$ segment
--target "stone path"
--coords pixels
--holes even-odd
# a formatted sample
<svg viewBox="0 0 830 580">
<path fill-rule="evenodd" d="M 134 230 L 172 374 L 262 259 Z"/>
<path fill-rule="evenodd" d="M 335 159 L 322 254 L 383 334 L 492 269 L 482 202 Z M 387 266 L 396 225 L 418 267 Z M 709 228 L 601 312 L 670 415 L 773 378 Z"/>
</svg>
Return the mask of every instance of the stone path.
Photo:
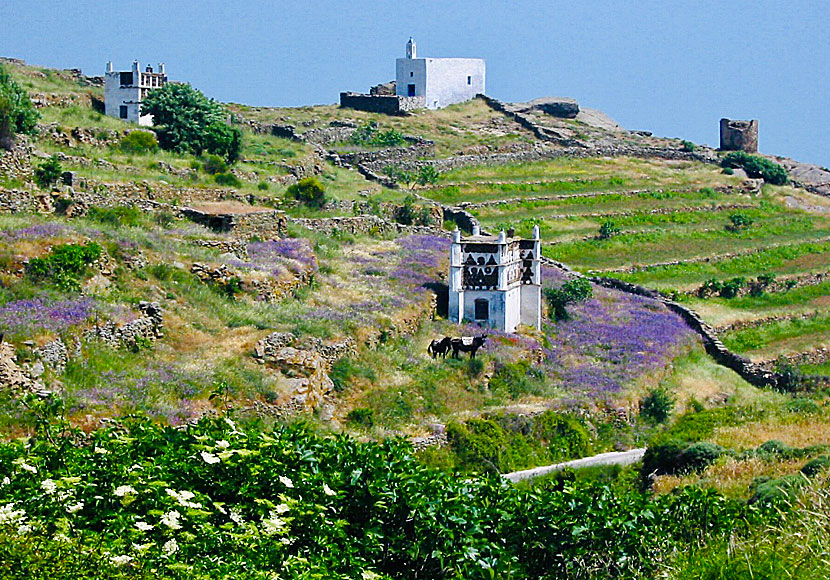
<svg viewBox="0 0 830 580">
<path fill-rule="evenodd" d="M 605 465 L 628 465 L 639 461 L 643 456 L 646 450 L 645 448 L 637 448 L 622 452 L 609 452 L 575 460 L 504 474 L 504 478 L 514 483 L 520 481 L 544 475 L 566 468 L 580 468 Z"/>
</svg>

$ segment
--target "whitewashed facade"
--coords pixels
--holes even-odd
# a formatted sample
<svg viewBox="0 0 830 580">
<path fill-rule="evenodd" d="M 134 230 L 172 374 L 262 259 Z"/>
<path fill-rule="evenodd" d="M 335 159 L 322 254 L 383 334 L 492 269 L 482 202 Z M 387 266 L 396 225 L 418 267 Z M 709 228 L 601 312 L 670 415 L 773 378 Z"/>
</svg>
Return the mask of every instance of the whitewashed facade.
<svg viewBox="0 0 830 580">
<path fill-rule="evenodd" d="M 423 97 L 427 109 L 437 109 L 455 103 L 467 101 L 485 92 L 485 63 L 484 59 L 462 58 L 418 58 L 415 42 L 410 38 L 406 46 L 406 57 L 396 59 L 396 95 L 406 97 Z"/>
<path fill-rule="evenodd" d="M 535 225 L 532 239 L 521 239 L 500 231 L 499 236 L 482 236 L 476 226 L 470 237 L 462 237 L 458 229 L 454 233 L 450 253 L 449 298 L 448 310 L 450 320 L 455 323 L 470 322 L 505 332 L 514 332 L 520 323 L 540 330 L 542 309 L 541 296 L 540 237 L 539 228 Z"/>
<path fill-rule="evenodd" d="M 167 83 L 167 78 L 164 63 L 159 64 L 159 72 L 154 72 L 152 67 L 148 65 L 144 71 L 140 70 L 139 61 L 134 61 L 130 71 L 114 71 L 112 63 L 107 62 L 105 77 L 105 114 L 144 126 L 149 126 L 153 124 L 151 115 L 142 115 L 140 111 L 140 103 L 149 91 L 162 86 Z"/>
</svg>

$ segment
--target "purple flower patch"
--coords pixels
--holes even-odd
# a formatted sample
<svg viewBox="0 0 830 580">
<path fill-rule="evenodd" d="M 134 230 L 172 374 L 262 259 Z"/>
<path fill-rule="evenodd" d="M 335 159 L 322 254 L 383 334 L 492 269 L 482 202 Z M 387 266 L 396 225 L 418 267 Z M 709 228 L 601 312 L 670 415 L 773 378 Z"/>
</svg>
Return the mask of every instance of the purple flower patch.
<svg viewBox="0 0 830 580">
<path fill-rule="evenodd" d="M 89 298 L 82 298 L 60 301 L 52 301 L 35 297 L 34 299 L 12 301 L 0 306 L 0 329 L 10 334 L 19 336 L 30 335 L 40 331 L 60 332 L 68 328 L 85 322 L 97 314 L 98 308 L 96 302 Z"/>
</svg>

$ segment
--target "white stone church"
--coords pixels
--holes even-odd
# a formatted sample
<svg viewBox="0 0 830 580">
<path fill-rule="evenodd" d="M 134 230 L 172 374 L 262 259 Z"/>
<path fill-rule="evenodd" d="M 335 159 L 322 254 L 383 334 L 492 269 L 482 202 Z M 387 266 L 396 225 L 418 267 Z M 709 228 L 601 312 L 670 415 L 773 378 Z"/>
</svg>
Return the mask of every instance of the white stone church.
<svg viewBox="0 0 830 580">
<path fill-rule="evenodd" d="M 505 332 L 514 332 L 520 323 L 540 330 L 542 307 L 541 297 L 540 234 L 538 226 L 534 226 L 532 239 L 522 239 L 513 236 L 512 230 L 507 233 L 502 231 L 496 236 L 483 236 L 476 225 L 470 237 L 462 237 L 458 230 L 454 231 L 450 252 L 449 301 L 448 317 L 454 323 L 470 322 Z"/>
<path fill-rule="evenodd" d="M 406 58 L 397 58 L 396 63 L 396 95 L 403 97 L 423 97 L 425 108 L 436 109 L 472 99 L 477 95 L 485 93 L 485 63 L 484 59 L 466 58 L 418 58 L 415 43 L 411 37 L 406 46 Z"/>
<path fill-rule="evenodd" d="M 151 65 L 142 72 L 138 61 L 134 61 L 130 71 L 115 71 L 112 62 L 107 62 L 105 77 L 105 114 L 144 126 L 149 126 L 153 124 L 151 115 L 141 115 L 140 106 L 143 99 L 149 91 L 163 86 L 168 82 L 164 63 L 159 64 L 158 71 L 154 71 Z"/>
</svg>

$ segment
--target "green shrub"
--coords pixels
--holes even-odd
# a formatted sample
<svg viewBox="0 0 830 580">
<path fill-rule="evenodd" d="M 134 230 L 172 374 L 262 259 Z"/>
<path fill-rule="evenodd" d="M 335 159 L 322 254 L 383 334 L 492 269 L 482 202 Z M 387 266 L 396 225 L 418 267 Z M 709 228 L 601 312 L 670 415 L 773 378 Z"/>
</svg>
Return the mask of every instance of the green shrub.
<svg viewBox="0 0 830 580">
<path fill-rule="evenodd" d="M 370 366 L 364 366 L 354 359 L 350 357 L 343 357 L 334 362 L 329 373 L 329 377 L 333 380 L 335 391 L 341 392 L 346 389 L 350 381 L 354 377 L 361 378 L 373 383 L 378 379 L 375 372 Z"/>
<path fill-rule="evenodd" d="M 743 168 L 749 177 L 756 178 L 762 178 L 767 182 L 776 185 L 783 185 L 787 184 L 789 180 L 786 170 L 779 164 L 757 155 L 752 155 L 742 151 L 735 151 L 727 154 L 722 161 L 722 166 L 728 168 Z"/>
<path fill-rule="evenodd" d="M 64 172 L 57 155 L 52 155 L 49 159 L 39 164 L 34 171 L 35 182 L 42 188 L 49 188 L 53 187 Z"/>
<path fill-rule="evenodd" d="M 463 462 L 472 466 L 478 466 L 486 471 L 500 473 L 510 468 L 504 457 L 507 446 L 507 437 L 501 426 L 491 419 L 478 418 L 469 420 L 465 423 L 452 422 L 447 425 L 446 431 L 448 440 L 454 451 Z"/>
<path fill-rule="evenodd" d="M 696 150 L 697 148 L 697 144 L 696 146 L 693 142 L 686 140 L 682 140 L 681 143 L 681 150 L 685 152 L 692 152 Z"/>
<path fill-rule="evenodd" d="M 375 414 L 374 409 L 363 407 L 352 409 L 346 416 L 346 420 L 348 423 L 369 429 L 375 425 Z"/>
<path fill-rule="evenodd" d="M 495 393 L 507 393 L 515 399 L 528 394 L 542 395 L 541 382 L 542 378 L 538 370 L 532 367 L 529 362 L 522 360 L 509 363 L 497 363 L 489 384 L 490 390 Z"/>
<path fill-rule="evenodd" d="M 726 453 L 725 449 L 719 445 L 709 442 L 699 442 L 693 443 L 683 450 L 678 458 L 676 468 L 678 472 L 698 472 L 703 470 L 710 465 L 715 462 L 718 458 Z"/>
<path fill-rule="evenodd" d="M 408 186 L 416 181 L 417 177 L 410 172 L 407 171 L 396 165 L 389 165 L 383 168 L 383 172 L 390 178 L 397 183 L 403 184 Z"/>
<path fill-rule="evenodd" d="M 424 165 L 419 169 L 416 180 L 419 185 L 436 184 L 440 178 L 440 173 L 433 165 Z"/>
<path fill-rule="evenodd" d="M 747 229 L 754 223 L 754 220 L 742 213 L 737 212 L 729 215 L 728 218 L 730 222 L 726 227 L 727 230 L 735 232 Z"/>
<path fill-rule="evenodd" d="M 312 208 L 320 208 L 326 203 L 325 188 L 317 178 L 313 177 L 307 177 L 302 179 L 297 183 L 290 186 L 286 192 L 288 197 L 299 201 L 305 205 Z"/>
<path fill-rule="evenodd" d="M 781 502 L 789 502 L 793 500 L 798 491 L 803 488 L 808 481 L 806 476 L 800 473 L 773 479 L 763 478 L 758 478 L 753 486 L 753 491 L 748 503 L 750 504 L 773 504 Z"/>
<path fill-rule="evenodd" d="M 808 477 L 813 477 L 824 471 L 830 469 L 830 456 L 824 455 L 813 459 L 804 465 L 801 470 L 801 473 Z"/>
<path fill-rule="evenodd" d="M 780 441 L 776 440 L 770 440 L 760 445 L 757 449 L 757 453 L 762 456 L 782 457 L 787 456 L 792 452 L 792 448 Z"/>
<path fill-rule="evenodd" d="M 550 307 L 554 314 L 554 318 L 559 321 L 568 319 L 569 315 L 566 308 L 571 303 L 584 301 L 592 297 L 592 288 L 589 281 L 585 278 L 580 277 L 568 281 L 558 288 L 544 288 L 544 295 Z"/>
<path fill-rule="evenodd" d="M 35 281 L 51 282 L 63 291 L 77 291 L 80 287 L 80 278 L 86 274 L 89 265 L 99 259 L 102 253 L 101 247 L 96 242 L 90 242 L 84 245 L 68 244 L 56 246 L 44 257 L 31 259 L 27 266 L 27 275 Z"/>
<path fill-rule="evenodd" d="M 200 155 L 203 151 L 222 156 L 230 162 L 237 160 L 241 149 L 241 130 L 227 124 L 228 113 L 223 106 L 187 84 L 169 83 L 162 87 L 151 91 L 142 100 L 141 113 L 153 115 L 155 128 L 160 146 L 166 150 L 187 151 Z"/>
<path fill-rule="evenodd" d="M 650 390 L 648 394 L 641 400 L 640 406 L 640 415 L 655 423 L 663 423 L 671 416 L 675 403 L 675 397 L 665 388 L 659 387 Z"/>
<path fill-rule="evenodd" d="M 35 134 L 37 123 L 40 117 L 39 113 L 34 107 L 25 90 L 16 83 L 1 65 L 0 66 L 0 149 L 11 149 L 16 134 Z"/>
<path fill-rule="evenodd" d="M 402 133 L 394 129 L 380 132 L 378 124 L 374 121 L 370 121 L 365 125 L 356 130 L 350 138 L 350 142 L 357 145 L 364 145 L 380 147 L 391 147 L 400 146 L 406 143 L 406 140 Z"/>
<path fill-rule="evenodd" d="M 149 131 L 139 130 L 134 130 L 129 133 L 120 139 L 119 143 L 119 147 L 122 151 L 133 154 L 139 154 L 156 152 L 159 148 L 159 144 L 155 134 Z"/>
<path fill-rule="evenodd" d="M 720 286 L 719 295 L 724 298 L 730 299 L 736 297 L 744 286 L 746 286 L 746 279 L 741 277 L 736 277 L 724 282 Z"/>
<path fill-rule="evenodd" d="M 214 180 L 217 184 L 230 187 L 237 188 L 242 187 L 242 183 L 234 174 L 227 172 L 225 173 L 218 173 L 214 176 Z"/>
<path fill-rule="evenodd" d="M 559 461 L 583 457 L 591 454 L 591 437 L 583 425 L 574 417 L 570 415 L 557 413 L 552 411 L 547 411 L 533 418 L 533 434 L 542 444 L 547 446 L 551 461 Z"/>
<path fill-rule="evenodd" d="M 733 175 L 734 173 L 734 169 L 730 167 L 725 167 L 724 169 L 723 167 L 722 173 L 726 175 Z"/>
<path fill-rule="evenodd" d="M 614 236 L 619 234 L 621 230 L 615 225 L 613 221 L 607 220 L 600 225 L 599 232 L 599 239 L 604 240 L 610 239 Z"/>
<path fill-rule="evenodd" d="M 210 154 L 212 155 L 207 155 L 202 165 L 203 170 L 207 173 L 213 175 L 221 173 L 228 173 L 228 166 L 225 160 L 220 156 Z"/>
<path fill-rule="evenodd" d="M 258 189 L 262 191 L 268 191 L 270 187 L 268 182 L 264 181 L 261 181 L 257 186 Z"/>
<path fill-rule="evenodd" d="M 675 438 L 658 444 L 649 444 L 644 455 L 641 471 L 642 476 L 646 480 L 653 475 L 663 475 L 676 473 L 679 457 L 688 444 Z"/>
</svg>

